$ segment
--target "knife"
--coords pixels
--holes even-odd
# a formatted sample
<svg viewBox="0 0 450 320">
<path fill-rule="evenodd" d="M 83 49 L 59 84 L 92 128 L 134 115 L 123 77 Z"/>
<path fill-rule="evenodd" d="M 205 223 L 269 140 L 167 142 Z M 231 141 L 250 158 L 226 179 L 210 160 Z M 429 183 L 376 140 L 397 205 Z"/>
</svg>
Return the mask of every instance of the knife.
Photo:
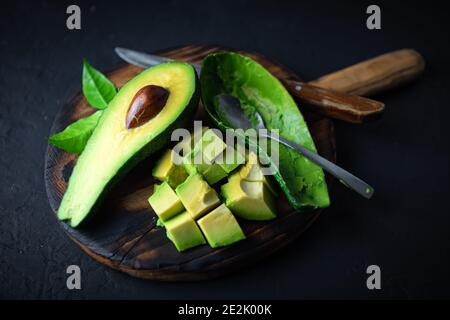
<svg viewBox="0 0 450 320">
<path fill-rule="evenodd" d="M 314 106 L 313 110 L 329 117 L 355 123 L 359 123 L 377 116 L 384 111 L 384 103 L 366 98 L 333 91 L 310 84 L 289 79 L 280 79 L 292 95 L 307 104 Z M 147 68 L 162 63 L 175 60 L 168 58 L 119 47 L 115 47 L 115 51 L 120 58 L 129 63 L 142 68 Z M 191 64 L 199 76 L 201 72 L 201 64 L 192 63 Z"/>
<path fill-rule="evenodd" d="M 175 61 L 172 59 L 160 56 L 132 50 L 120 47 L 116 47 L 115 50 L 116 54 L 123 60 L 130 64 L 143 68 L 148 68 L 155 65 L 166 62 Z M 201 70 L 201 65 L 194 63 L 190 63 L 195 70 L 198 76 L 200 76 Z"/>
</svg>

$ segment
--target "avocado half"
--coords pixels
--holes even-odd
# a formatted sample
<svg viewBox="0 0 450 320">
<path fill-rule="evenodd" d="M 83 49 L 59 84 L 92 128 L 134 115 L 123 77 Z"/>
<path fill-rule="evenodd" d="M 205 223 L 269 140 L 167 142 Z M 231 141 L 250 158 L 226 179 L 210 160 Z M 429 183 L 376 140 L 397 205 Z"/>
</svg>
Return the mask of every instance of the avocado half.
<svg viewBox="0 0 450 320">
<path fill-rule="evenodd" d="M 209 54 L 203 61 L 200 81 L 202 89 L 202 100 L 208 113 L 219 128 L 226 129 L 231 126 L 220 114 L 215 97 L 220 94 L 227 94 L 238 98 L 244 111 L 252 122 L 255 118 L 254 113 L 256 109 L 262 117 L 267 129 L 278 129 L 280 135 L 315 152 L 316 148 L 306 123 L 295 102 L 280 81 L 261 65 L 250 58 L 237 53 L 229 52 L 222 52 Z M 293 208 L 301 211 L 330 206 L 330 202 L 327 187 L 323 170 L 300 154 L 280 144 L 279 149 L 279 167 L 275 169 L 274 176 Z M 260 155 L 265 153 L 259 148 Z"/>
<path fill-rule="evenodd" d="M 162 148 L 169 142 L 172 131 L 177 128 L 185 126 L 193 118 L 198 106 L 199 96 L 196 73 L 191 65 L 179 62 L 167 62 L 145 70 L 123 86 L 106 109 L 80 157 L 79 157 L 69 180 L 68 186 L 57 213 L 58 219 L 68 221 L 72 227 L 77 227 L 92 211 L 112 182 L 135 166 L 139 161 Z M 132 105 L 141 91 L 150 86 L 167 89 L 168 95 L 165 99 L 161 110 L 144 123 L 130 127 L 127 118 Z"/>
</svg>

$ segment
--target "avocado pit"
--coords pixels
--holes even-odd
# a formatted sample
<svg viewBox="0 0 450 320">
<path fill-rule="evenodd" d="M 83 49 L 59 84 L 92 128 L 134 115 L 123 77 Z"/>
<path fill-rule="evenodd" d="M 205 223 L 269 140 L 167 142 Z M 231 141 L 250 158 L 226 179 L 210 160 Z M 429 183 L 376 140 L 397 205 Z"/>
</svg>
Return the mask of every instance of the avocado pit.
<svg viewBox="0 0 450 320">
<path fill-rule="evenodd" d="M 149 85 L 140 89 L 135 95 L 131 102 L 127 113 L 126 122 L 126 128 L 129 129 L 135 128 L 141 126 L 146 123 L 157 115 L 165 106 L 169 96 L 170 92 L 166 89 L 162 87 L 155 85 Z"/>
</svg>

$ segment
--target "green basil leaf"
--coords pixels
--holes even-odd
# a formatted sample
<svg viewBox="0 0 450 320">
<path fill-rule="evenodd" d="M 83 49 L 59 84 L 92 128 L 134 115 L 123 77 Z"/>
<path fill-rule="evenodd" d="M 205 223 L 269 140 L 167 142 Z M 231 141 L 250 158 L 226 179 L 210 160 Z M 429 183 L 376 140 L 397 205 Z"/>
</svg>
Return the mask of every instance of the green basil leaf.
<svg viewBox="0 0 450 320">
<path fill-rule="evenodd" d="M 64 130 L 49 137 L 49 141 L 55 146 L 59 148 L 72 153 L 79 154 L 83 151 L 87 142 L 95 128 L 103 112 L 101 110 L 96 112 L 89 116 L 80 119 L 66 127 Z"/>
<path fill-rule="evenodd" d="M 108 105 L 109 102 L 113 99 L 117 92 L 115 85 L 104 75 L 99 71 L 94 68 L 84 58 L 83 63 L 82 86 L 83 93 L 87 100 L 89 104 L 93 107 L 97 109 L 105 109 Z"/>
</svg>

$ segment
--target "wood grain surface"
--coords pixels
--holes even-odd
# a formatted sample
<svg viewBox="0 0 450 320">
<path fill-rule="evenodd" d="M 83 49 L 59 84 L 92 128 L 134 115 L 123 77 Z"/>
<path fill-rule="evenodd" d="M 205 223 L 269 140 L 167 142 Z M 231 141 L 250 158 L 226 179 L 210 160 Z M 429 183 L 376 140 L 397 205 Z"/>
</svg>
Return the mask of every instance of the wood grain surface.
<svg viewBox="0 0 450 320">
<path fill-rule="evenodd" d="M 151 173 L 152 164 L 160 155 L 156 154 L 138 165 L 110 191 L 96 212 L 84 226 L 76 230 L 61 222 L 59 223 L 69 236 L 74 241 L 88 254 L 99 262 L 110 267 L 140 278 L 174 281 L 200 280 L 213 278 L 242 268 L 274 253 L 298 237 L 318 217 L 320 209 L 303 215 L 291 210 L 282 194 L 278 202 L 278 218 L 269 222 L 252 222 L 239 220 L 247 239 L 231 246 L 212 250 L 207 244 L 180 254 L 167 238 L 163 229 L 156 227 L 156 216 L 146 200 L 152 192 L 154 183 Z M 46 156 L 45 177 L 47 193 L 51 207 L 55 213 L 67 186 L 67 182 L 77 157 L 49 145 Z M 330 119 L 304 109 L 300 105 L 320 154 L 333 161 L 335 160 L 335 139 L 333 123 Z M 51 133 L 58 132 L 74 121 L 94 112 L 79 91 L 62 109 L 55 119 Z M 224 49 L 217 46 L 186 46 L 158 52 L 158 54 L 175 59 L 198 63 L 208 53 Z M 240 52 L 253 58 L 262 64 L 276 77 L 293 81 L 302 81 L 295 73 L 258 53 Z M 126 64 L 113 69 L 107 76 L 119 87 L 141 71 L 138 67 Z M 355 90 L 359 85 L 360 93 L 364 91 L 364 83 L 347 81 L 347 86 L 338 90 Z M 196 118 L 209 122 L 201 105 Z M 341 81 L 338 75 L 333 80 L 325 81 L 324 87 L 336 87 L 332 83 Z M 315 82 L 318 87 L 322 79 Z M 340 76 L 346 79 L 346 72 Z"/>
<path fill-rule="evenodd" d="M 343 69 L 323 76 L 316 80 L 310 82 L 310 84 L 340 92 L 345 92 L 357 95 L 371 96 L 384 91 L 389 90 L 408 83 L 418 78 L 423 72 L 425 68 L 425 63 L 424 59 L 420 53 L 412 49 L 401 49 L 378 56 Z"/>
</svg>

